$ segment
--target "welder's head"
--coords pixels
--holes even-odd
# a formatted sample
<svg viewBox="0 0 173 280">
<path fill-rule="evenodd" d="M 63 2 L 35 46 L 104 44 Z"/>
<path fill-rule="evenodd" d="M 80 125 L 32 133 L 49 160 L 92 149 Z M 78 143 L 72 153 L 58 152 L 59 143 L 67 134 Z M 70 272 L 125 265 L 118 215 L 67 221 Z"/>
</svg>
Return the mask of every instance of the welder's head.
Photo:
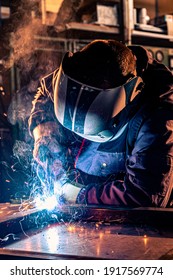
<svg viewBox="0 0 173 280">
<path fill-rule="evenodd" d="M 139 92 L 137 88 L 142 79 L 136 76 L 136 58 L 128 47 L 115 40 L 94 40 L 79 51 L 74 53 L 66 53 L 62 61 L 55 86 L 55 91 L 54 100 L 56 117 L 61 124 L 68 129 L 89 140 L 100 142 L 105 142 L 114 138 L 114 133 L 112 129 L 114 124 L 113 120 L 126 106 L 130 102 L 132 101 Z"/>
</svg>

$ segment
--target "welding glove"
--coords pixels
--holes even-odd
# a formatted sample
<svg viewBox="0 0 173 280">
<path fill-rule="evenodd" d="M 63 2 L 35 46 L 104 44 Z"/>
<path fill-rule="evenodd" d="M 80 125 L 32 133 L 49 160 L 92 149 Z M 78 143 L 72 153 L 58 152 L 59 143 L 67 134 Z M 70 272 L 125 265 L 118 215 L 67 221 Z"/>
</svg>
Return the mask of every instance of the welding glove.
<svg viewBox="0 0 173 280">
<path fill-rule="evenodd" d="M 59 181 L 54 182 L 54 192 L 60 204 L 75 204 L 77 199 L 77 197 L 80 191 L 84 186 L 78 183 L 76 183 L 68 181 L 64 184 L 62 186 L 62 182 L 61 180 Z"/>
<path fill-rule="evenodd" d="M 45 171 L 51 173 L 55 176 L 62 172 L 63 166 L 62 168 L 62 163 L 61 161 L 63 152 L 63 148 L 56 139 L 57 131 L 58 131 L 58 127 L 56 123 L 52 121 L 49 122 L 41 123 L 34 128 L 33 133 L 34 138 L 35 142 L 34 146 L 33 155 L 34 158 Z"/>
<path fill-rule="evenodd" d="M 62 161 L 63 157 L 63 149 L 62 147 L 54 137 L 50 136 L 42 136 L 35 141 L 33 155 L 34 159 L 38 162 L 45 172 L 46 176 L 51 176 L 53 179 L 61 177 L 61 175 L 65 173 L 65 170 L 64 170 Z"/>
</svg>

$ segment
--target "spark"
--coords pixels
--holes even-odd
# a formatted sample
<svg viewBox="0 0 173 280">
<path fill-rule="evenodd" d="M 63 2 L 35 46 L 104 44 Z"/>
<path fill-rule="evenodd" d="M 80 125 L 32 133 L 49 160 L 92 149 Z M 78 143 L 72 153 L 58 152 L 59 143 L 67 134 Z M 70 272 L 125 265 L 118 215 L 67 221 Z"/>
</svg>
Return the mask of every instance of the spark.
<svg viewBox="0 0 173 280">
<path fill-rule="evenodd" d="M 145 234 L 144 233 L 143 240 L 145 247 L 148 243 L 148 236 Z"/>
<path fill-rule="evenodd" d="M 24 216 L 19 222 L 21 229 L 24 235 L 29 238 L 29 235 L 24 231 L 22 223 L 24 220 Z"/>
<path fill-rule="evenodd" d="M 36 208 L 40 210 L 47 209 L 45 210 L 51 211 L 55 209 L 58 203 L 57 201 L 57 197 L 54 195 L 50 196 L 49 196 L 45 198 L 44 199 L 38 196 L 39 197 L 36 197 L 34 201 L 35 203 Z"/>
<path fill-rule="evenodd" d="M 7 235 L 3 238 L 0 238 L 1 243 L 2 242 L 6 241 L 5 242 L 9 240 L 11 236 L 13 239 L 14 240 L 20 239 L 16 237 L 15 238 L 15 234 L 11 233 Z"/>
</svg>

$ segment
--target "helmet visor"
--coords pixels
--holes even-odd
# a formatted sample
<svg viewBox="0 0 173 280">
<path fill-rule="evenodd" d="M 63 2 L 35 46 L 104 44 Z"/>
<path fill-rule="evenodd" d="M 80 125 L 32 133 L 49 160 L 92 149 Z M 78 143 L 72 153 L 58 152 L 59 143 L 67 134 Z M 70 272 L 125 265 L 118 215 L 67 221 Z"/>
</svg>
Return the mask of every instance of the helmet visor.
<svg viewBox="0 0 173 280">
<path fill-rule="evenodd" d="M 112 127 L 112 121 L 115 116 L 121 111 L 125 108 L 128 103 L 131 102 L 138 93 L 137 87 L 141 80 L 139 77 L 135 77 L 123 85 L 115 88 L 107 89 L 96 88 L 79 82 L 79 81 L 73 79 L 64 73 L 61 65 L 55 85 L 54 98 L 54 103 L 55 113 L 58 120 L 63 126 L 81 136 L 87 139 L 98 142 L 105 142 L 111 139 L 114 135 Z"/>
</svg>

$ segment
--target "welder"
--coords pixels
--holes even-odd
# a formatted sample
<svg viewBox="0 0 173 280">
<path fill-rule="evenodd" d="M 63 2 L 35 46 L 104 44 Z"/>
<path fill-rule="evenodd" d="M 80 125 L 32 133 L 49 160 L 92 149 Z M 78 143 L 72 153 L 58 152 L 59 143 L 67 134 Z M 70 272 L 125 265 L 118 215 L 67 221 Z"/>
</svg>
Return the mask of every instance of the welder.
<svg viewBox="0 0 173 280">
<path fill-rule="evenodd" d="M 116 207 L 171 207 L 173 199 L 173 104 L 173 75 L 167 67 L 153 59 L 148 51 L 141 46 L 127 46 L 115 40 L 94 40 L 80 50 L 73 53 L 69 52 L 64 55 L 60 67 L 42 79 L 33 103 L 33 107 L 29 121 L 30 132 L 35 141 L 33 155 L 38 164 L 38 173 L 44 182 L 48 182 L 47 178 L 51 177 L 59 203 L 94 205 L 110 205 Z"/>
</svg>

